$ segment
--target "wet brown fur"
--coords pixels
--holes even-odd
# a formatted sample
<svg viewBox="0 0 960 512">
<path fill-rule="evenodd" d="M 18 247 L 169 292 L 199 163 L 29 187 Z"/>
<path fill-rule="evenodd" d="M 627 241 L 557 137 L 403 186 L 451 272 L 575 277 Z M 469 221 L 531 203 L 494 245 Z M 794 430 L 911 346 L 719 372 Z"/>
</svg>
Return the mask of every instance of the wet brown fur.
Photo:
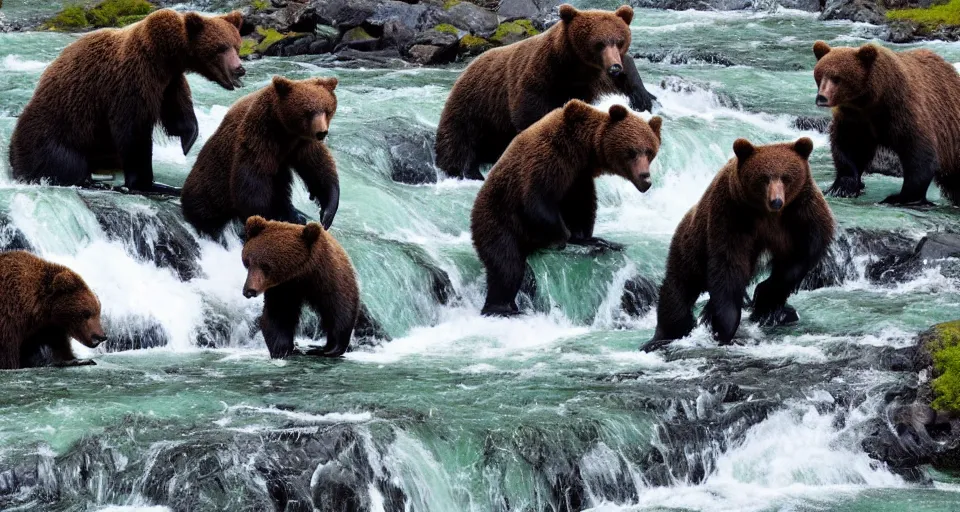
<svg viewBox="0 0 960 512">
<path fill-rule="evenodd" d="M 17 369 L 36 365 L 40 359 L 52 359 L 52 364 L 68 364 L 77 360 L 70 345 L 71 336 L 87 346 L 95 347 L 102 341 L 103 331 L 100 321 L 100 302 L 80 276 L 66 267 L 43 260 L 26 251 L 0 253 L 0 289 L 3 295 L 0 299 L 0 369 Z M 49 355 L 40 356 L 42 351 L 49 351 Z"/>
<path fill-rule="evenodd" d="M 339 182 L 334 160 L 324 143 L 317 139 L 314 130 L 314 117 L 321 117 L 328 124 L 335 114 L 338 103 L 334 91 L 338 81 L 334 78 L 317 78 L 294 81 L 275 76 L 272 84 L 241 99 L 233 105 L 215 133 L 202 149 L 192 170 L 185 183 L 181 200 L 185 218 L 201 233 L 216 237 L 227 223 L 234 219 L 244 222 L 251 216 L 259 215 L 268 219 L 302 224 L 307 222 L 291 203 L 292 167 L 300 175 L 312 197 L 318 201 L 323 211 L 322 223 L 327 229 L 331 225 L 339 203 Z"/>
<path fill-rule="evenodd" d="M 226 80 L 218 66 L 222 58 L 221 47 L 238 49 L 241 41 L 238 29 L 242 21 L 239 13 L 216 17 L 203 17 L 193 13 L 181 14 L 167 9 L 154 12 L 140 22 L 122 29 L 102 29 L 83 36 L 65 48 L 55 61 L 44 71 L 33 97 L 20 116 L 12 136 L 9 156 L 13 178 L 23 182 L 37 182 L 44 179 L 56 185 L 80 185 L 89 182 L 91 173 L 100 170 L 125 172 L 127 186 L 135 190 L 149 190 L 153 183 L 152 156 L 152 137 L 154 128 L 159 122 L 169 135 L 180 137 L 186 151 L 196 138 L 197 125 L 185 72 L 193 70 L 212 80 Z M 188 36 L 187 23 L 197 31 L 192 39 Z"/>
<path fill-rule="evenodd" d="M 246 221 L 246 240 L 242 255 L 244 266 L 249 270 L 244 295 L 264 294 L 264 310 L 261 319 L 261 328 L 272 358 L 283 358 L 294 352 L 294 336 L 300 320 L 302 306 L 306 303 L 317 313 L 328 338 L 322 356 L 338 357 L 347 350 L 359 311 L 359 291 L 354 269 L 348 256 L 338 242 L 318 223 L 310 223 L 305 226 L 265 220 L 257 215 Z"/>
<path fill-rule="evenodd" d="M 592 237 L 597 208 L 594 178 L 602 174 L 616 174 L 634 182 L 629 170 L 638 158 L 648 163 L 655 157 L 660 145 L 660 118 L 652 118 L 649 124 L 617 104 L 606 113 L 577 100 L 572 100 L 562 109 L 557 109 L 517 136 L 491 171 L 476 199 L 471 216 L 471 229 L 474 246 L 487 271 L 488 290 L 484 314 L 514 314 L 518 313 L 515 299 L 521 284 L 527 256 L 539 249 L 573 243 L 571 236 L 583 241 Z M 637 158 L 628 161 L 625 152 L 636 149 Z"/>
<path fill-rule="evenodd" d="M 899 155 L 904 169 L 904 183 L 900 193 L 888 197 L 885 201 L 893 204 L 925 202 L 930 180 L 935 180 L 945 196 L 954 204 L 960 203 L 960 79 L 956 69 L 937 54 L 925 49 L 896 52 L 870 43 L 859 48 L 831 47 L 819 40 L 813 49 L 818 59 L 814 74 L 818 87 L 826 80 L 839 79 L 835 86 L 834 120 L 831 129 L 831 145 L 838 178 L 829 191 L 835 195 L 850 197 L 859 195 L 863 188 L 861 178 L 879 146 L 891 149 Z"/>
<path fill-rule="evenodd" d="M 769 278 L 756 287 L 752 318 L 763 323 L 774 323 L 787 307 L 786 300 L 797 288 L 808 271 L 820 261 L 834 236 L 834 220 L 828 205 L 812 177 L 808 161 L 813 145 L 810 139 L 803 138 L 794 143 L 753 146 L 744 139 L 738 139 L 734 146 L 736 156 L 722 168 L 700 200 L 683 218 L 677 228 L 670 246 L 665 277 L 658 304 L 656 333 L 645 349 L 650 350 L 687 335 L 695 326 L 692 309 L 700 293 L 709 292 L 710 299 L 703 313 L 704 320 L 711 324 L 714 337 L 722 344 L 729 343 L 738 329 L 746 288 L 757 271 L 757 265 L 762 253 L 771 254 L 772 271 Z M 779 211 L 772 211 L 769 201 L 777 195 L 784 202 Z"/>
<path fill-rule="evenodd" d="M 484 53 L 468 66 L 455 83 L 443 110 L 438 128 L 436 145 L 437 165 L 448 174 L 480 180 L 479 165 L 496 161 L 516 135 L 556 108 L 561 108 L 570 98 L 593 102 L 601 93 L 620 92 L 603 67 L 603 50 L 594 47 L 598 44 L 617 44 L 618 57 L 623 61 L 631 41 L 629 24 L 633 17 L 633 9 L 624 5 L 615 12 L 594 10 L 580 11 L 566 5 L 561 7 L 561 21 L 543 33 L 528 39 Z"/>
</svg>

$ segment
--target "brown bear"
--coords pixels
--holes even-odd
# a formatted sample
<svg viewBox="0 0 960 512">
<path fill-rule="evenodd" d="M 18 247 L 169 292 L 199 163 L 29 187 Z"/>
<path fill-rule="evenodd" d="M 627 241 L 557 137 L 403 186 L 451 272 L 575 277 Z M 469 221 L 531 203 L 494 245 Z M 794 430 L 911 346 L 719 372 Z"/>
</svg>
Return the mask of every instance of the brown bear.
<svg viewBox="0 0 960 512">
<path fill-rule="evenodd" d="M 770 276 L 756 287 L 751 318 L 765 325 L 788 323 L 798 320 L 795 309 L 786 304 L 787 297 L 796 290 L 809 270 L 820 261 L 833 239 L 834 219 L 827 203 L 813 179 L 808 161 L 814 145 L 810 139 L 802 138 L 794 143 L 754 146 L 745 139 L 737 139 L 733 146 L 735 156 L 720 171 L 699 201 L 681 220 L 670 244 L 665 277 L 658 301 L 656 333 L 642 349 L 651 351 L 689 334 L 695 325 L 692 309 L 701 292 L 708 292 L 710 297 L 701 317 L 711 325 L 713 337 L 722 345 L 730 343 L 739 326 L 746 288 L 755 274 L 761 254 L 769 253 L 772 265 Z"/>
<path fill-rule="evenodd" d="M 625 5 L 612 12 L 594 10 L 580 11 L 567 4 L 560 6 L 560 22 L 541 34 L 520 42 L 486 52 L 469 65 L 454 84 L 441 115 L 436 137 L 436 163 L 446 174 L 463 178 L 483 180 L 479 165 L 496 162 L 515 136 L 553 110 L 562 107 L 568 100 L 577 99 L 592 102 L 604 93 L 628 93 L 633 99 L 640 90 L 643 103 L 631 105 L 638 110 L 651 110 L 652 98 L 643 87 L 632 58 L 627 55 L 631 40 L 629 25 L 633 18 L 633 9 Z M 630 87 L 617 84 L 627 78 Z"/>
<path fill-rule="evenodd" d="M 231 91 L 238 86 L 245 71 L 239 58 L 241 15 L 237 13 L 216 17 L 204 17 L 194 13 L 180 14 L 171 10 L 158 10 L 137 23 L 122 29 L 104 29 L 83 36 L 65 48 L 60 55 L 43 73 L 33 97 L 19 117 L 11 139 L 9 155 L 13 179 L 32 183 L 44 180 L 63 186 L 92 185 L 91 174 L 99 170 L 123 170 L 126 191 L 179 194 L 179 189 L 154 182 L 152 159 L 154 126 L 159 122 L 169 136 L 179 137 L 185 155 L 193 145 L 199 132 L 185 71 L 195 72 Z"/>
<path fill-rule="evenodd" d="M 494 166 L 476 198 L 471 217 L 471 230 L 474 245 L 487 273 L 487 297 L 482 311 L 484 315 L 514 315 L 519 313 L 515 298 L 522 284 L 527 256 L 539 249 L 568 244 L 609 246 L 614 245 L 592 236 L 597 206 L 594 178 L 602 174 L 614 174 L 626 179 L 643 193 L 651 187 L 649 166 L 659 150 L 662 119 L 654 117 L 647 123 L 621 105 L 613 105 L 607 113 L 578 100 L 571 100 L 561 109 L 557 109 L 519 134 Z"/>
<path fill-rule="evenodd" d="M 89 360 L 78 360 L 71 349 L 70 338 L 75 339 L 84 345 L 93 348 L 106 340 L 100 317 L 101 307 L 99 300 L 78 274 L 63 266 L 48 262 L 24 251 L 0 252 L 0 288 L 2 295 L 0 302 L 0 369 L 15 369 L 37 366 L 41 360 L 57 366 L 70 366 L 96 364 Z"/>
<path fill-rule="evenodd" d="M 353 266 L 348 256 L 340 245 L 320 224 L 310 223 L 305 226 L 266 220 L 259 216 L 253 216 L 246 221 L 246 241 L 242 253 L 242 262 L 249 272 L 242 292 L 245 297 L 252 298 L 264 293 L 264 308 L 260 324 L 271 358 L 284 358 L 294 352 L 294 336 L 300 320 L 302 307 L 305 302 L 319 315 L 321 325 L 327 336 L 326 347 L 314 353 L 328 357 L 339 357 L 347 350 L 359 313 L 359 291 Z"/>
<path fill-rule="evenodd" d="M 831 47 L 821 40 L 814 44 L 814 53 L 817 59 L 814 75 L 818 88 L 816 105 L 834 110 L 830 136 L 837 178 L 827 193 L 842 197 L 857 197 L 863 191 L 862 175 L 873 159 L 878 147 L 888 148 L 899 156 L 904 171 L 901 191 L 886 198 L 882 203 L 928 205 L 926 194 L 932 180 L 936 181 L 945 196 L 954 204 L 960 203 L 960 76 L 952 65 L 930 50 L 920 49 L 898 53 L 870 43 L 859 48 Z"/>
<path fill-rule="evenodd" d="M 331 226 L 339 205 L 339 182 L 333 157 L 323 142 L 337 108 L 337 101 L 334 91 L 338 82 L 336 78 L 316 78 L 294 81 L 274 76 L 272 84 L 237 101 L 231 108 L 215 133 L 202 149 L 194 166 L 184 185 L 181 202 L 184 216 L 199 232 L 214 237 L 218 236 L 227 223 L 235 219 L 245 222 L 251 216 L 258 215 L 271 220 L 305 224 L 307 219 L 291 203 L 292 166 L 304 181 L 311 198 L 319 203 L 321 210 L 321 222 L 326 230 Z"/>
</svg>

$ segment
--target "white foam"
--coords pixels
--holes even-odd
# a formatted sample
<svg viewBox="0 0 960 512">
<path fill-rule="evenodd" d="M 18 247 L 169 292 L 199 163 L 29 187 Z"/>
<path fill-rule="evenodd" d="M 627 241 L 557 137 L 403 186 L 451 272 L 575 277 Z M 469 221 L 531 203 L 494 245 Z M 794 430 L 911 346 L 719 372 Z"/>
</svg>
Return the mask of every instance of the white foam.
<svg viewBox="0 0 960 512">
<path fill-rule="evenodd" d="M 25 60 L 17 55 L 7 55 L 0 64 L 0 70 L 15 72 L 28 72 L 41 71 L 49 65 L 49 62 L 45 62 L 32 60 Z"/>
<path fill-rule="evenodd" d="M 267 414 L 279 416 L 289 419 L 303 422 L 338 423 L 361 423 L 369 421 L 374 418 L 371 412 L 352 412 L 346 413 L 336 412 L 321 414 L 313 414 L 266 407 L 258 407 L 239 405 L 237 406 L 231 406 L 227 408 L 227 412 L 249 412 L 259 414 Z"/>
</svg>

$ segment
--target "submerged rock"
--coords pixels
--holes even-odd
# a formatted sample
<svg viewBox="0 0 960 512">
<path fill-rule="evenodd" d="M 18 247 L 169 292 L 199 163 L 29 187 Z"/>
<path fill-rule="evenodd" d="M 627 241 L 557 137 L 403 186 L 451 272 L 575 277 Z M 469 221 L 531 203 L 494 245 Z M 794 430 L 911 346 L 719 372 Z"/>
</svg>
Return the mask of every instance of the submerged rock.
<svg viewBox="0 0 960 512">
<path fill-rule="evenodd" d="M 12 220 L 0 211 L 0 252 L 5 251 L 23 250 L 32 252 L 33 248 L 29 241 L 20 229 L 15 226 Z"/>
<path fill-rule="evenodd" d="M 620 303 L 622 312 L 632 317 L 640 317 L 647 313 L 657 302 L 659 291 L 657 284 L 652 280 L 642 275 L 638 275 L 626 281 Z"/>
<path fill-rule="evenodd" d="M 670 50 L 663 49 L 654 51 L 635 53 L 634 58 L 642 58 L 654 63 L 665 63 L 673 65 L 685 65 L 693 63 L 701 63 L 712 64 L 725 67 L 734 66 L 736 63 L 721 53 L 716 51 L 694 50 Z"/>
<path fill-rule="evenodd" d="M 399 118 L 390 118 L 383 128 L 384 139 L 389 151 L 391 171 L 391 178 L 397 182 L 414 185 L 433 183 L 438 182 L 438 171 L 435 165 L 435 133 L 432 129 L 411 121 Z"/>
<path fill-rule="evenodd" d="M 107 317 L 104 321 L 104 327 L 109 339 L 101 346 L 107 353 L 162 347 L 167 345 L 169 341 L 167 333 L 162 324 L 151 318 L 122 318 L 116 319 Z"/>
<path fill-rule="evenodd" d="M 911 248 L 901 246 L 898 250 L 892 251 L 867 266 L 867 276 L 871 281 L 882 284 L 890 284 L 904 282 L 915 278 L 924 270 L 930 268 L 938 268 L 946 277 L 960 278 L 960 267 L 949 260 L 953 258 L 960 258 L 960 235 L 952 233 L 931 233 L 924 237 L 915 247 Z"/>
</svg>

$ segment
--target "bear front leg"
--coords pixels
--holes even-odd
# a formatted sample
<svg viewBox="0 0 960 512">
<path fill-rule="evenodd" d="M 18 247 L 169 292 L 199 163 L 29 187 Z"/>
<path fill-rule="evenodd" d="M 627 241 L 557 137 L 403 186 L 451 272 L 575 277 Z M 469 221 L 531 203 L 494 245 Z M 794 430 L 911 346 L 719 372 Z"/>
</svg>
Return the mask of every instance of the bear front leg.
<svg viewBox="0 0 960 512">
<path fill-rule="evenodd" d="M 797 288 L 810 267 L 805 262 L 774 260 L 770 276 L 756 287 L 753 300 L 753 308 L 750 319 L 758 323 L 762 326 L 771 326 L 792 324 L 800 320 L 795 308 L 786 304 L 787 299 Z"/>
<path fill-rule="evenodd" d="M 152 167 L 152 152 L 153 148 L 152 133 L 153 126 L 149 123 L 134 121 L 133 127 L 130 122 L 113 122 L 111 128 L 114 134 L 116 146 L 122 161 L 125 179 L 124 191 L 129 191 L 139 193 L 155 193 L 179 196 L 182 191 L 178 188 L 154 182 L 154 175 Z"/>
<path fill-rule="evenodd" d="M 521 288 L 525 271 L 526 257 L 521 251 L 519 245 L 513 235 L 501 230 L 497 235 L 496 239 L 487 244 L 478 247 L 478 254 L 486 269 L 487 279 L 487 296 L 481 313 L 485 316 L 512 316 L 520 314 L 516 299 Z"/>
<path fill-rule="evenodd" d="M 292 282 L 266 290 L 264 297 L 264 309 L 260 320 L 261 328 L 271 358 L 278 359 L 285 358 L 294 352 L 294 338 L 300 319 L 303 302 L 303 295 Z"/>
<path fill-rule="evenodd" d="M 586 176 L 576 181 L 561 202 L 561 216 L 570 233 L 569 244 L 617 251 L 624 250 L 624 245 L 593 236 L 597 209 L 597 200 L 594 180 L 592 176 Z"/>
<path fill-rule="evenodd" d="M 321 223 L 325 229 L 329 230 L 333 222 L 339 207 L 340 193 L 339 180 L 334 159 L 327 148 L 321 142 L 311 142 L 300 148 L 295 156 L 295 162 L 294 167 L 303 180 L 310 194 L 310 199 L 319 202 Z"/>
<path fill-rule="evenodd" d="M 668 270 L 664 281 L 660 289 L 657 305 L 657 322 L 654 336 L 640 348 L 645 352 L 651 352 L 667 345 L 672 341 L 685 337 L 694 329 L 696 322 L 692 310 L 697 298 L 702 290 L 702 285 L 697 284 L 694 269 L 680 269 L 678 263 L 672 264 L 668 263 Z"/>
<path fill-rule="evenodd" d="M 904 179 L 900 193 L 891 195 L 883 200 L 882 204 L 929 206 L 934 204 L 926 199 L 927 191 L 939 168 L 939 159 L 931 142 L 920 138 L 912 138 L 903 148 L 899 148 L 898 154 L 902 162 Z"/>
<path fill-rule="evenodd" d="M 750 280 L 754 263 L 747 252 L 753 245 L 746 236 L 738 236 L 722 229 L 710 235 L 712 239 L 708 245 L 711 249 L 707 267 L 707 288 L 710 298 L 703 312 L 703 319 L 710 325 L 713 338 L 721 345 L 729 344 L 737 332 L 740 322 L 746 287 Z"/>
<path fill-rule="evenodd" d="M 273 162 L 262 162 L 248 151 L 244 150 L 237 153 L 234 159 L 234 172 L 229 183 L 232 206 L 240 222 L 245 223 L 249 217 L 259 215 L 271 220 L 282 220 L 275 218 L 273 207 L 277 201 L 274 183 L 270 176 L 265 174 L 261 169 L 273 167 Z M 289 210 L 284 210 L 283 215 L 287 214 Z M 288 196 L 285 203 L 290 204 Z"/>
<path fill-rule="evenodd" d="M 869 125 L 855 118 L 851 119 L 835 116 L 831 129 L 831 149 L 836 170 L 836 178 L 834 183 L 826 190 L 826 194 L 836 197 L 852 198 L 860 196 L 864 188 L 862 181 L 862 173 L 874 158 L 877 148 L 877 142 L 872 133 Z"/>
<path fill-rule="evenodd" d="M 523 230 L 531 236 L 535 236 L 536 240 L 531 240 L 531 245 L 542 247 L 553 247 L 562 250 L 571 237 L 571 233 L 564 221 L 557 202 L 536 190 L 531 190 L 524 199 L 521 214 L 524 223 Z"/>
<path fill-rule="evenodd" d="M 168 136 L 180 138 L 183 154 L 187 155 L 197 140 L 199 132 L 198 123 L 193 106 L 191 92 L 185 75 L 180 75 L 179 79 L 174 79 L 164 92 L 161 108 L 161 123 Z"/>
<path fill-rule="evenodd" d="M 320 317 L 321 324 L 327 336 L 327 343 L 319 354 L 325 357 L 341 357 L 348 349 L 359 312 L 359 301 L 351 302 L 339 294 L 329 293 L 316 302 L 315 308 Z"/>
<path fill-rule="evenodd" d="M 436 136 L 435 148 L 436 164 L 447 175 L 466 179 L 483 181 L 484 177 L 479 169 L 480 165 L 477 156 L 478 137 L 477 129 L 469 126 L 472 121 L 465 112 L 450 112 L 445 108 L 442 114 Z"/>
</svg>

